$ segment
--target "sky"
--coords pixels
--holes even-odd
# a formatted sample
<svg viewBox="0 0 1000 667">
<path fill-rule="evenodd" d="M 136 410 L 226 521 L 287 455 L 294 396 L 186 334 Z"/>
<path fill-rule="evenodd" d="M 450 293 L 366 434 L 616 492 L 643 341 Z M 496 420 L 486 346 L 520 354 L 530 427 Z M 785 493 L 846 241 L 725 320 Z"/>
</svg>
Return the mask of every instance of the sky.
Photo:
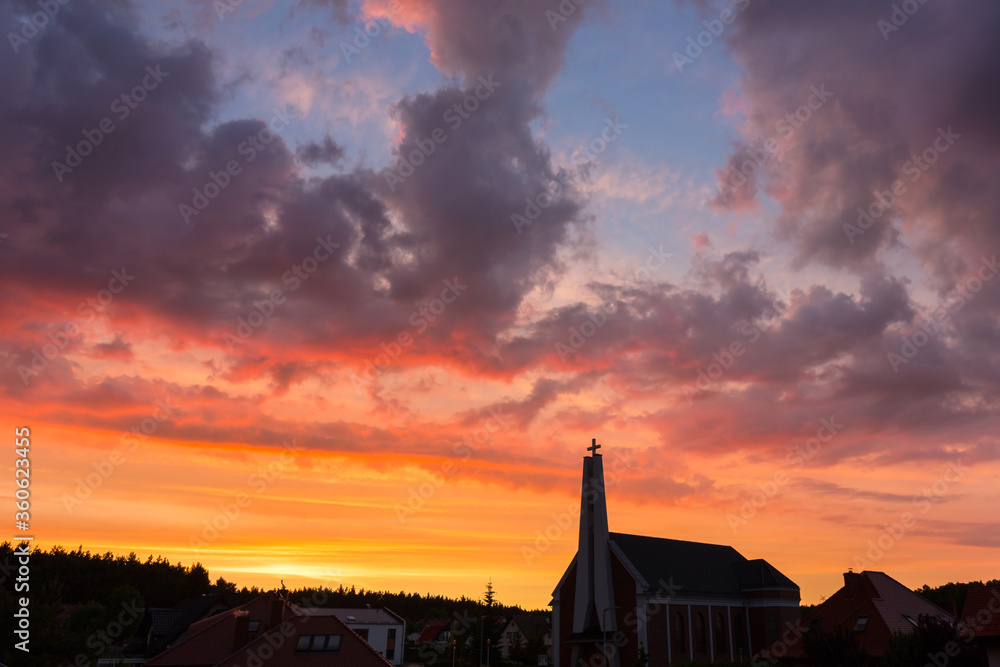
<svg viewBox="0 0 1000 667">
<path fill-rule="evenodd" d="M 606 458 L 611 531 L 732 545 L 747 558 L 764 558 L 799 584 L 805 604 L 833 594 L 848 568 L 882 570 L 910 587 L 998 577 L 1000 254 L 1000 5 L 985 0 L 887 2 L 531 0 L 72 1 L 64 4 L 17 0 L 0 5 L 0 147 L 0 423 L 31 431 L 31 529 L 38 545 L 164 556 L 247 586 L 348 586 L 479 597 L 491 578 L 500 602 L 542 609 L 576 549 L 582 461 L 593 438 Z"/>
</svg>

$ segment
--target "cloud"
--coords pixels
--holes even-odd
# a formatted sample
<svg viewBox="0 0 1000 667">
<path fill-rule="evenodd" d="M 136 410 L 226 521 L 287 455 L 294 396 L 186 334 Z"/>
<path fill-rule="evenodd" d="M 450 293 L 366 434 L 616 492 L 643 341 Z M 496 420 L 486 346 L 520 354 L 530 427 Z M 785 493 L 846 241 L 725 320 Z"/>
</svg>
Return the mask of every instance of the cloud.
<svg viewBox="0 0 1000 667">
<path fill-rule="evenodd" d="M 1000 22 L 1000 8 L 989 2 L 925 4 L 897 30 L 890 30 L 892 6 L 854 0 L 834 6 L 803 5 L 790 0 L 778 0 L 750 5 L 725 38 L 743 73 L 738 85 L 747 103 L 748 134 L 720 173 L 724 180 L 743 163 L 749 149 L 773 137 L 782 147 L 745 185 L 716 198 L 716 204 L 742 209 L 754 203 L 764 175 L 763 190 L 781 205 L 780 231 L 795 244 L 799 264 L 814 260 L 834 266 L 862 269 L 887 248 L 903 244 L 912 248 L 946 289 L 978 249 L 1000 246 L 995 220 L 1000 209 L 996 192 L 994 155 L 1000 139 L 997 126 L 984 120 L 1000 111 L 996 85 L 1000 78 L 995 33 Z M 858 207 L 868 209 L 880 192 L 889 192 L 898 179 L 907 190 L 852 243 L 842 226 L 858 221 Z M 815 111 L 805 106 L 819 87 L 828 89 L 831 98 Z"/>
</svg>

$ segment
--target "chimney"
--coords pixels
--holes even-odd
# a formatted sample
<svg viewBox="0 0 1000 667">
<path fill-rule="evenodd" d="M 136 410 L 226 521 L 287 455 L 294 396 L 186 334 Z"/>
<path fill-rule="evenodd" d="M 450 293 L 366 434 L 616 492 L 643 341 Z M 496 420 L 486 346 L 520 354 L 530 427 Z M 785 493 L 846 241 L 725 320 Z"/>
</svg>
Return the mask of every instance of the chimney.
<svg viewBox="0 0 1000 667">
<path fill-rule="evenodd" d="M 285 600 L 277 595 L 271 600 L 270 618 L 267 625 L 268 630 L 277 626 L 281 623 L 284 615 Z"/>
<path fill-rule="evenodd" d="M 844 574 L 845 590 L 848 595 L 853 598 L 857 594 L 861 584 L 861 573 L 854 573 L 852 569 L 845 573 Z"/>
<path fill-rule="evenodd" d="M 250 640 L 249 633 L 249 624 L 250 620 L 248 611 L 242 610 L 238 610 L 234 612 L 235 618 L 235 630 L 233 640 L 232 652 L 235 653 L 248 644 Z"/>
</svg>

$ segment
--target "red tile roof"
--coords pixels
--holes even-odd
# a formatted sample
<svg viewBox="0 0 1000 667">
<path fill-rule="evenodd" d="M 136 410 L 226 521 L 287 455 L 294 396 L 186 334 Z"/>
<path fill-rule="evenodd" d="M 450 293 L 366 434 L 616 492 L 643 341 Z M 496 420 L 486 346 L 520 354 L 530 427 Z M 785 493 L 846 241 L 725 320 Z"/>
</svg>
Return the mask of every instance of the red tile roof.
<svg viewBox="0 0 1000 667">
<path fill-rule="evenodd" d="M 975 637 L 1000 637 L 1000 586 L 993 586 L 973 585 L 969 590 L 961 617 L 962 622 L 973 632 Z"/>
<path fill-rule="evenodd" d="M 418 640 L 419 642 L 426 643 L 434 642 L 445 627 L 445 623 L 428 623 L 423 629 Z"/>
</svg>

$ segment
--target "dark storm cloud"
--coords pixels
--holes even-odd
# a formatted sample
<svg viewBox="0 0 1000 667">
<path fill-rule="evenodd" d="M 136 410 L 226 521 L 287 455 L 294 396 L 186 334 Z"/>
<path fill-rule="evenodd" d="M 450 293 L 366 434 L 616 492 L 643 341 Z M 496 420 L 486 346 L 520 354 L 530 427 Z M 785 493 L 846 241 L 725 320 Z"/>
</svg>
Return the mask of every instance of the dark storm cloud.
<svg viewBox="0 0 1000 667">
<path fill-rule="evenodd" d="M 751 141 L 762 141 L 773 135 L 775 124 L 800 107 L 813 86 L 827 86 L 832 96 L 829 107 L 815 111 L 795 132 L 782 157 L 764 166 L 766 189 L 783 206 L 780 228 L 798 247 L 800 263 L 814 259 L 834 265 L 860 267 L 872 261 L 879 249 L 901 242 L 892 221 L 906 233 L 925 232 L 927 238 L 910 242 L 943 285 L 954 280 L 957 266 L 970 249 L 999 247 L 996 155 L 1000 142 L 1000 126 L 986 120 L 1000 114 L 1000 6 L 987 1 L 948 3 L 905 3 L 912 15 L 893 8 L 904 3 L 875 3 L 858 0 L 834 4 L 798 3 L 791 0 L 762 0 L 749 6 L 725 37 L 743 72 L 740 88 L 750 103 Z M 888 192 L 898 179 L 906 188 L 890 211 L 876 218 L 870 228 L 852 242 L 842 225 L 858 221 L 858 207 L 870 208 L 879 192 Z M 754 194 L 749 185 L 730 196 L 738 204 Z M 739 149 L 722 174 L 729 174 L 746 148 Z M 938 138 L 951 130 L 952 144 Z M 919 159 L 926 151 L 933 163 Z"/>
<path fill-rule="evenodd" d="M 564 47 L 583 11 L 579 11 L 554 32 L 536 3 L 455 3 L 435 18 L 427 39 L 448 70 L 466 77 L 430 93 L 402 99 L 395 108 L 404 136 L 397 153 L 404 157 L 441 126 L 450 138 L 405 184 L 390 191 L 383 174 L 360 169 L 319 180 L 304 180 L 280 132 L 297 120 L 289 110 L 276 109 L 257 118 L 211 123 L 221 97 L 210 50 L 198 42 L 172 46 L 144 38 L 127 3 L 65 6 L 57 20 L 17 52 L 3 51 L 0 81 L 9 92 L 0 105 L 0 136 L 7 149 L 0 161 L 0 201 L 16 253 L 0 267 L 0 276 L 9 289 L 29 287 L 63 293 L 71 303 L 93 293 L 110 269 L 124 266 L 138 277 L 109 313 L 133 323 L 144 320 L 187 340 L 219 344 L 255 309 L 281 311 L 255 332 L 248 347 L 229 348 L 234 374 L 247 357 L 264 358 L 279 390 L 302 378 L 308 365 L 293 366 L 266 342 L 305 346 L 306 355 L 350 354 L 372 349 L 405 326 L 420 303 L 435 298 L 445 281 L 458 281 L 476 294 L 445 314 L 448 326 L 432 327 L 418 344 L 415 359 L 434 362 L 442 351 L 460 361 L 488 351 L 497 332 L 509 324 L 525 293 L 562 271 L 554 257 L 581 211 L 581 199 L 568 184 L 542 224 L 520 239 L 510 218 L 557 177 L 546 146 L 534 139 L 527 125 L 541 113 L 539 97 L 561 66 Z M 308 164 L 336 162 L 344 152 L 331 136 L 300 148 L 299 157 Z M 8 330 L 8 344 L 26 351 L 43 342 L 36 327 Z M 297 279 L 299 269 L 323 243 L 341 248 L 306 278 Z M 455 117 L 455 105 L 466 105 L 471 96 L 481 107 Z M 458 353 L 447 348 L 459 331 L 466 342 Z M 266 304 L 278 287 L 286 299 Z M 9 8 L 0 19 L 16 20 Z"/>
</svg>

